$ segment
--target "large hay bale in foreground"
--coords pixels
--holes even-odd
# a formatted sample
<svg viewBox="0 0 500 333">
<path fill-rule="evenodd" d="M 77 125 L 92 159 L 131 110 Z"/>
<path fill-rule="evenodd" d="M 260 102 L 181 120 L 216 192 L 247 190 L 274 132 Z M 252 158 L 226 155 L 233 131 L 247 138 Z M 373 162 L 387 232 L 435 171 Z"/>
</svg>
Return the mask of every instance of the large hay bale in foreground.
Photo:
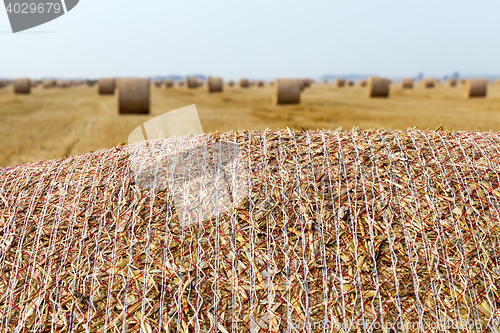
<svg viewBox="0 0 500 333">
<path fill-rule="evenodd" d="M 239 87 L 242 88 L 249 88 L 250 86 L 250 81 L 248 79 L 244 78 L 243 78 L 239 80 Z"/>
<path fill-rule="evenodd" d="M 30 94 L 31 92 L 31 80 L 28 78 L 19 78 L 21 79 L 16 79 L 13 81 L 14 89 L 14 93 L 17 94 Z"/>
<path fill-rule="evenodd" d="M 207 89 L 209 93 L 216 92 L 222 92 L 223 90 L 223 81 L 221 77 L 209 77 L 207 80 Z"/>
<path fill-rule="evenodd" d="M 413 89 L 414 83 L 414 82 L 412 78 L 403 78 L 402 83 L 402 88 L 405 89 Z"/>
<path fill-rule="evenodd" d="M 195 77 L 187 77 L 186 80 L 186 84 L 187 88 L 194 89 L 194 88 L 198 88 L 200 84 L 199 80 Z"/>
<path fill-rule="evenodd" d="M 428 88 L 434 88 L 436 84 L 436 80 L 433 78 L 425 78 L 421 80 L 422 86 L 422 87 L 427 89 Z"/>
<path fill-rule="evenodd" d="M 98 80 L 98 90 L 100 95 L 114 95 L 116 86 L 116 80 L 112 78 L 102 78 Z"/>
<path fill-rule="evenodd" d="M 300 79 L 276 79 L 273 88 L 273 103 L 277 105 L 282 104 L 296 104 L 300 103 L 301 83 Z"/>
<path fill-rule="evenodd" d="M 344 87 L 345 85 L 346 80 L 342 78 L 336 78 L 334 82 L 334 87 L 340 88 L 338 87 Z"/>
<path fill-rule="evenodd" d="M 485 79 L 476 78 L 478 79 L 470 79 L 466 80 L 464 87 L 464 93 L 467 98 L 478 97 L 486 97 L 487 93 L 487 87 L 488 81 Z"/>
<path fill-rule="evenodd" d="M 138 78 L 122 78 L 118 80 L 118 104 L 119 114 L 150 114 L 150 85 L 148 79 Z"/>
<path fill-rule="evenodd" d="M 376 97 L 389 97 L 390 84 L 390 80 L 386 79 L 387 78 L 373 77 L 369 77 L 367 80 L 367 96 L 371 98 Z"/>
<path fill-rule="evenodd" d="M 447 332 L 450 323 L 464 324 L 485 332 L 500 319 L 499 304 L 498 239 L 500 235 L 499 195 L 500 135 L 495 133 L 408 131 L 282 131 L 227 133 L 153 141 L 99 151 L 59 160 L 45 161 L 0 170 L 0 290 L 2 327 L 4 332 L 48 332 L 52 331 L 95 332 L 121 331 L 136 332 L 251 332 L 257 326 L 268 332 L 302 332 L 301 327 L 317 327 L 310 332 L 349 332 L 352 325 L 365 328 L 388 325 L 388 332 L 420 332 L 431 324 L 435 332 Z M 213 208 L 205 214 L 196 211 L 205 207 Z"/>
</svg>

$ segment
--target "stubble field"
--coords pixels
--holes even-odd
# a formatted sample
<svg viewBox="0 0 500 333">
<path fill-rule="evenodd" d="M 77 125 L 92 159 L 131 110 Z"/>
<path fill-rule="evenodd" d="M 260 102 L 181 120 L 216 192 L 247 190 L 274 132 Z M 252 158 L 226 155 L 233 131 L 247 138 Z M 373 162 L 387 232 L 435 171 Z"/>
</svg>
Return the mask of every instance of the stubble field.
<svg viewBox="0 0 500 333">
<path fill-rule="evenodd" d="M 372 128 L 401 129 L 412 127 L 423 129 L 435 129 L 442 124 L 445 130 L 490 131 L 500 131 L 500 85 L 489 84 L 487 98 L 464 99 L 462 85 L 450 89 L 442 84 L 433 89 L 425 89 L 417 85 L 412 89 L 403 90 L 399 84 L 391 84 L 390 99 L 367 99 L 364 87 L 335 88 L 332 84 L 314 84 L 302 93 L 300 105 L 272 106 L 272 87 L 268 85 L 262 88 L 254 87 L 246 89 L 225 86 L 223 93 L 209 94 L 204 88 L 192 89 L 176 87 L 172 89 L 151 87 L 151 115 L 117 115 L 117 96 L 98 96 L 97 87 L 82 86 L 65 89 L 44 89 L 40 87 L 32 89 L 31 95 L 14 95 L 12 86 L 0 90 L 0 168 L 41 160 L 52 159 L 110 147 L 126 142 L 130 132 L 144 122 L 166 112 L 192 104 L 196 104 L 204 132 L 256 129 L 274 129 L 287 127 L 299 129 L 334 128 L 342 127 L 346 129 L 357 127 L 364 129 Z"/>
</svg>

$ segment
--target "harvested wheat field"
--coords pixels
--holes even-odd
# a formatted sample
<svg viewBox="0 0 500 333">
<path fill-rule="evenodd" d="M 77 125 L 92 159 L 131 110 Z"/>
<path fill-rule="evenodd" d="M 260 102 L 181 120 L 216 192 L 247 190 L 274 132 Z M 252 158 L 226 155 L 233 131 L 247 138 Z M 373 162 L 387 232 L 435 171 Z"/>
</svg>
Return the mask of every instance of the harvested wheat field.
<svg viewBox="0 0 500 333">
<path fill-rule="evenodd" d="M 486 332 L 500 318 L 500 284 L 498 256 L 500 229 L 499 157 L 500 136 L 495 133 L 369 130 L 365 131 L 241 131 L 152 141 L 15 167 L 0 172 L 0 266 L 0 327 L 3 332 L 300 332 L 307 326 L 317 333 L 328 327 L 349 332 L 370 331 L 381 324 L 407 328 L 404 332 L 439 331 L 426 328 L 460 321 Z"/>
<path fill-rule="evenodd" d="M 189 89 L 177 86 L 172 89 L 151 89 L 151 100 L 150 115 L 118 115 L 117 96 L 99 96 L 97 87 L 80 86 L 62 90 L 37 88 L 32 89 L 31 95 L 14 95 L 12 85 L 0 90 L 0 140 L 2 144 L 0 151 L 0 168 L 29 162 L 63 157 L 114 146 L 121 142 L 126 142 L 129 133 L 140 124 L 161 114 L 187 105 L 196 104 L 205 132 L 251 129 L 274 129 L 287 127 L 299 129 L 342 128 L 350 129 L 357 126 L 362 129 L 376 128 L 403 129 L 415 126 L 420 129 L 434 129 L 443 124 L 444 129 L 478 131 L 500 131 L 500 85 L 489 84 L 487 98 L 467 100 L 463 94 L 463 85 L 451 89 L 441 84 L 433 89 L 424 89 L 418 83 L 413 90 L 403 90 L 400 84 L 391 84 L 389 99 L 370 99 L 366 97 L 366 88 L 337 89 L 333 84 L 313 84 L 301 93 L 301 103 L 296 105 L 272 105 L 273 88 L 268 85 L 261 88 L 253 87 L 247 89 L 227 88 L 220 94 L 210 94 L 204 89 Z"/>
</svg>

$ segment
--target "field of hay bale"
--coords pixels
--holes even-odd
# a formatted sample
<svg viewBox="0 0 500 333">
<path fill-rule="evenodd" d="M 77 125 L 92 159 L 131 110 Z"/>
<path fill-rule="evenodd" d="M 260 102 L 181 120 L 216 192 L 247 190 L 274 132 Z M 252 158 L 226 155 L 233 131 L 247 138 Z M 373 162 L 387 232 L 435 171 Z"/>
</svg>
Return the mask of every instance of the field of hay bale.
<svg viewBox="0 0 500 333">
<path fill-rule="evenodd" d="M 301 93 L 300 104 L 288 105 L 276 105 L 272 103 L 273 88 L 268 82 L 262 87 L 255 85 L 242 90 L 237 84 L 230 88 L 226 83 L 222 93 L 209 94 L 205 86 L 197 89 L 189 89 L 176 85 L 171 89 L 151 85 L 151 113 L 147 115 L 118 115 L 117 94 L 109 96 L 98 94 L 98 87 L 81 86 L 65 88 L 44 89 L 41 85 L 32 89 L 29 95 L 14 94 L 13 85 L 0 89 L 0 168 L 40 160 L 52 159 L 110 147 L 126 142 L 130 132 L 144 122 L 166 112 L 195 103 L 205 132 L 251 129 L 274 129 L 288 127 L 298 129 L 347 128 L 358 127 L 362 129 L 376 128 L 403 129 L 414 127 L 421 129 L 435 129 L 442 124 L 445 129 L 475 131 L 500 131 L 500 84 L 489 84 L 486 98 L 465 99 L 463 84 L 459 83 L 456 87 L 449 87 L 444 83 L 437 83 L 434 88 L 425 89 L 422 84 L 415 84 L 413 89 L 403 89 L 400 83 L 391 83 L 389 98 L 367 98 L 366 88 L 356 85 L 352 87 L 337 87 L 333 84 L 315 83 Z"/>
</svg>

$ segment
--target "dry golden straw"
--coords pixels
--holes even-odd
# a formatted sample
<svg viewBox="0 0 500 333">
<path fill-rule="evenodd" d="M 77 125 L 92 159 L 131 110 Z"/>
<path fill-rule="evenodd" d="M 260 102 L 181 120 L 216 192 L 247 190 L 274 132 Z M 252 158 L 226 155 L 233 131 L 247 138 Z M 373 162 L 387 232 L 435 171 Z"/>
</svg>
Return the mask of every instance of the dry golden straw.
<svg viewBox="0 0 500 333">
<path fill-rule="evenodd" d="M 498 259 L 500 228 L 500 178 L 498 173 L 500 138 L 498 133 L 369 130 L 365 131 L 309 131 L 284 129 L 279 131 L 250 131 L 151 141 L 50 161 L 41 161 L 0 171 L 0 328 L 2 332 L 194 332 L 355 332 L 495 332 L 500 318 L 500 266 Z M 160 179 L 169 184 L 181 179 L 194 182 L 208 172 L 225 185 L 215 190 L 205 181 L 185 199 L 187 203 L 178 208 L 174 201 L 186 188 L 141 187 L 141 179 L 131 171 L 134 165 L 145 165 L 143 178 Z M 192 203 L 200 210 L 223 197 L 230 198 L 243 197 L 218 206 L 210 217 L 189 217 L 181 223 L 186 205 Z M 221 143 L 239 147 L 240 167 L 219 155 Z M 454 330 L 448 325 L 468 325 Z M 177 151 L 184 144 L 193 149 Z"/>
<path fill-rule="evenodd" d="M 137 113 L 142 114 L 150 114 L 150 84 L 148 79 L 138 78 L 122 78 L 118 80 L 118 104 L 119 114 L 133 114 Z"/>
<path fill-rule="evenodd" d="M 464 93 L 467 98 L 482 97 L 486 97 L 487 93 L 487 89 L 488 81 L 485 79 L 478 78 L 474 79 L 470 79 L 466 80 L 464 87 Z"/>
<path fill-rule="evenodd" d="M 300 103 L 301 84 L 301 80 L 297 79 L 277 79 L 274 81 L 273 92 L 273 103 L 277 105 L 282 104 L 295 104 Z"/>
</svg>

